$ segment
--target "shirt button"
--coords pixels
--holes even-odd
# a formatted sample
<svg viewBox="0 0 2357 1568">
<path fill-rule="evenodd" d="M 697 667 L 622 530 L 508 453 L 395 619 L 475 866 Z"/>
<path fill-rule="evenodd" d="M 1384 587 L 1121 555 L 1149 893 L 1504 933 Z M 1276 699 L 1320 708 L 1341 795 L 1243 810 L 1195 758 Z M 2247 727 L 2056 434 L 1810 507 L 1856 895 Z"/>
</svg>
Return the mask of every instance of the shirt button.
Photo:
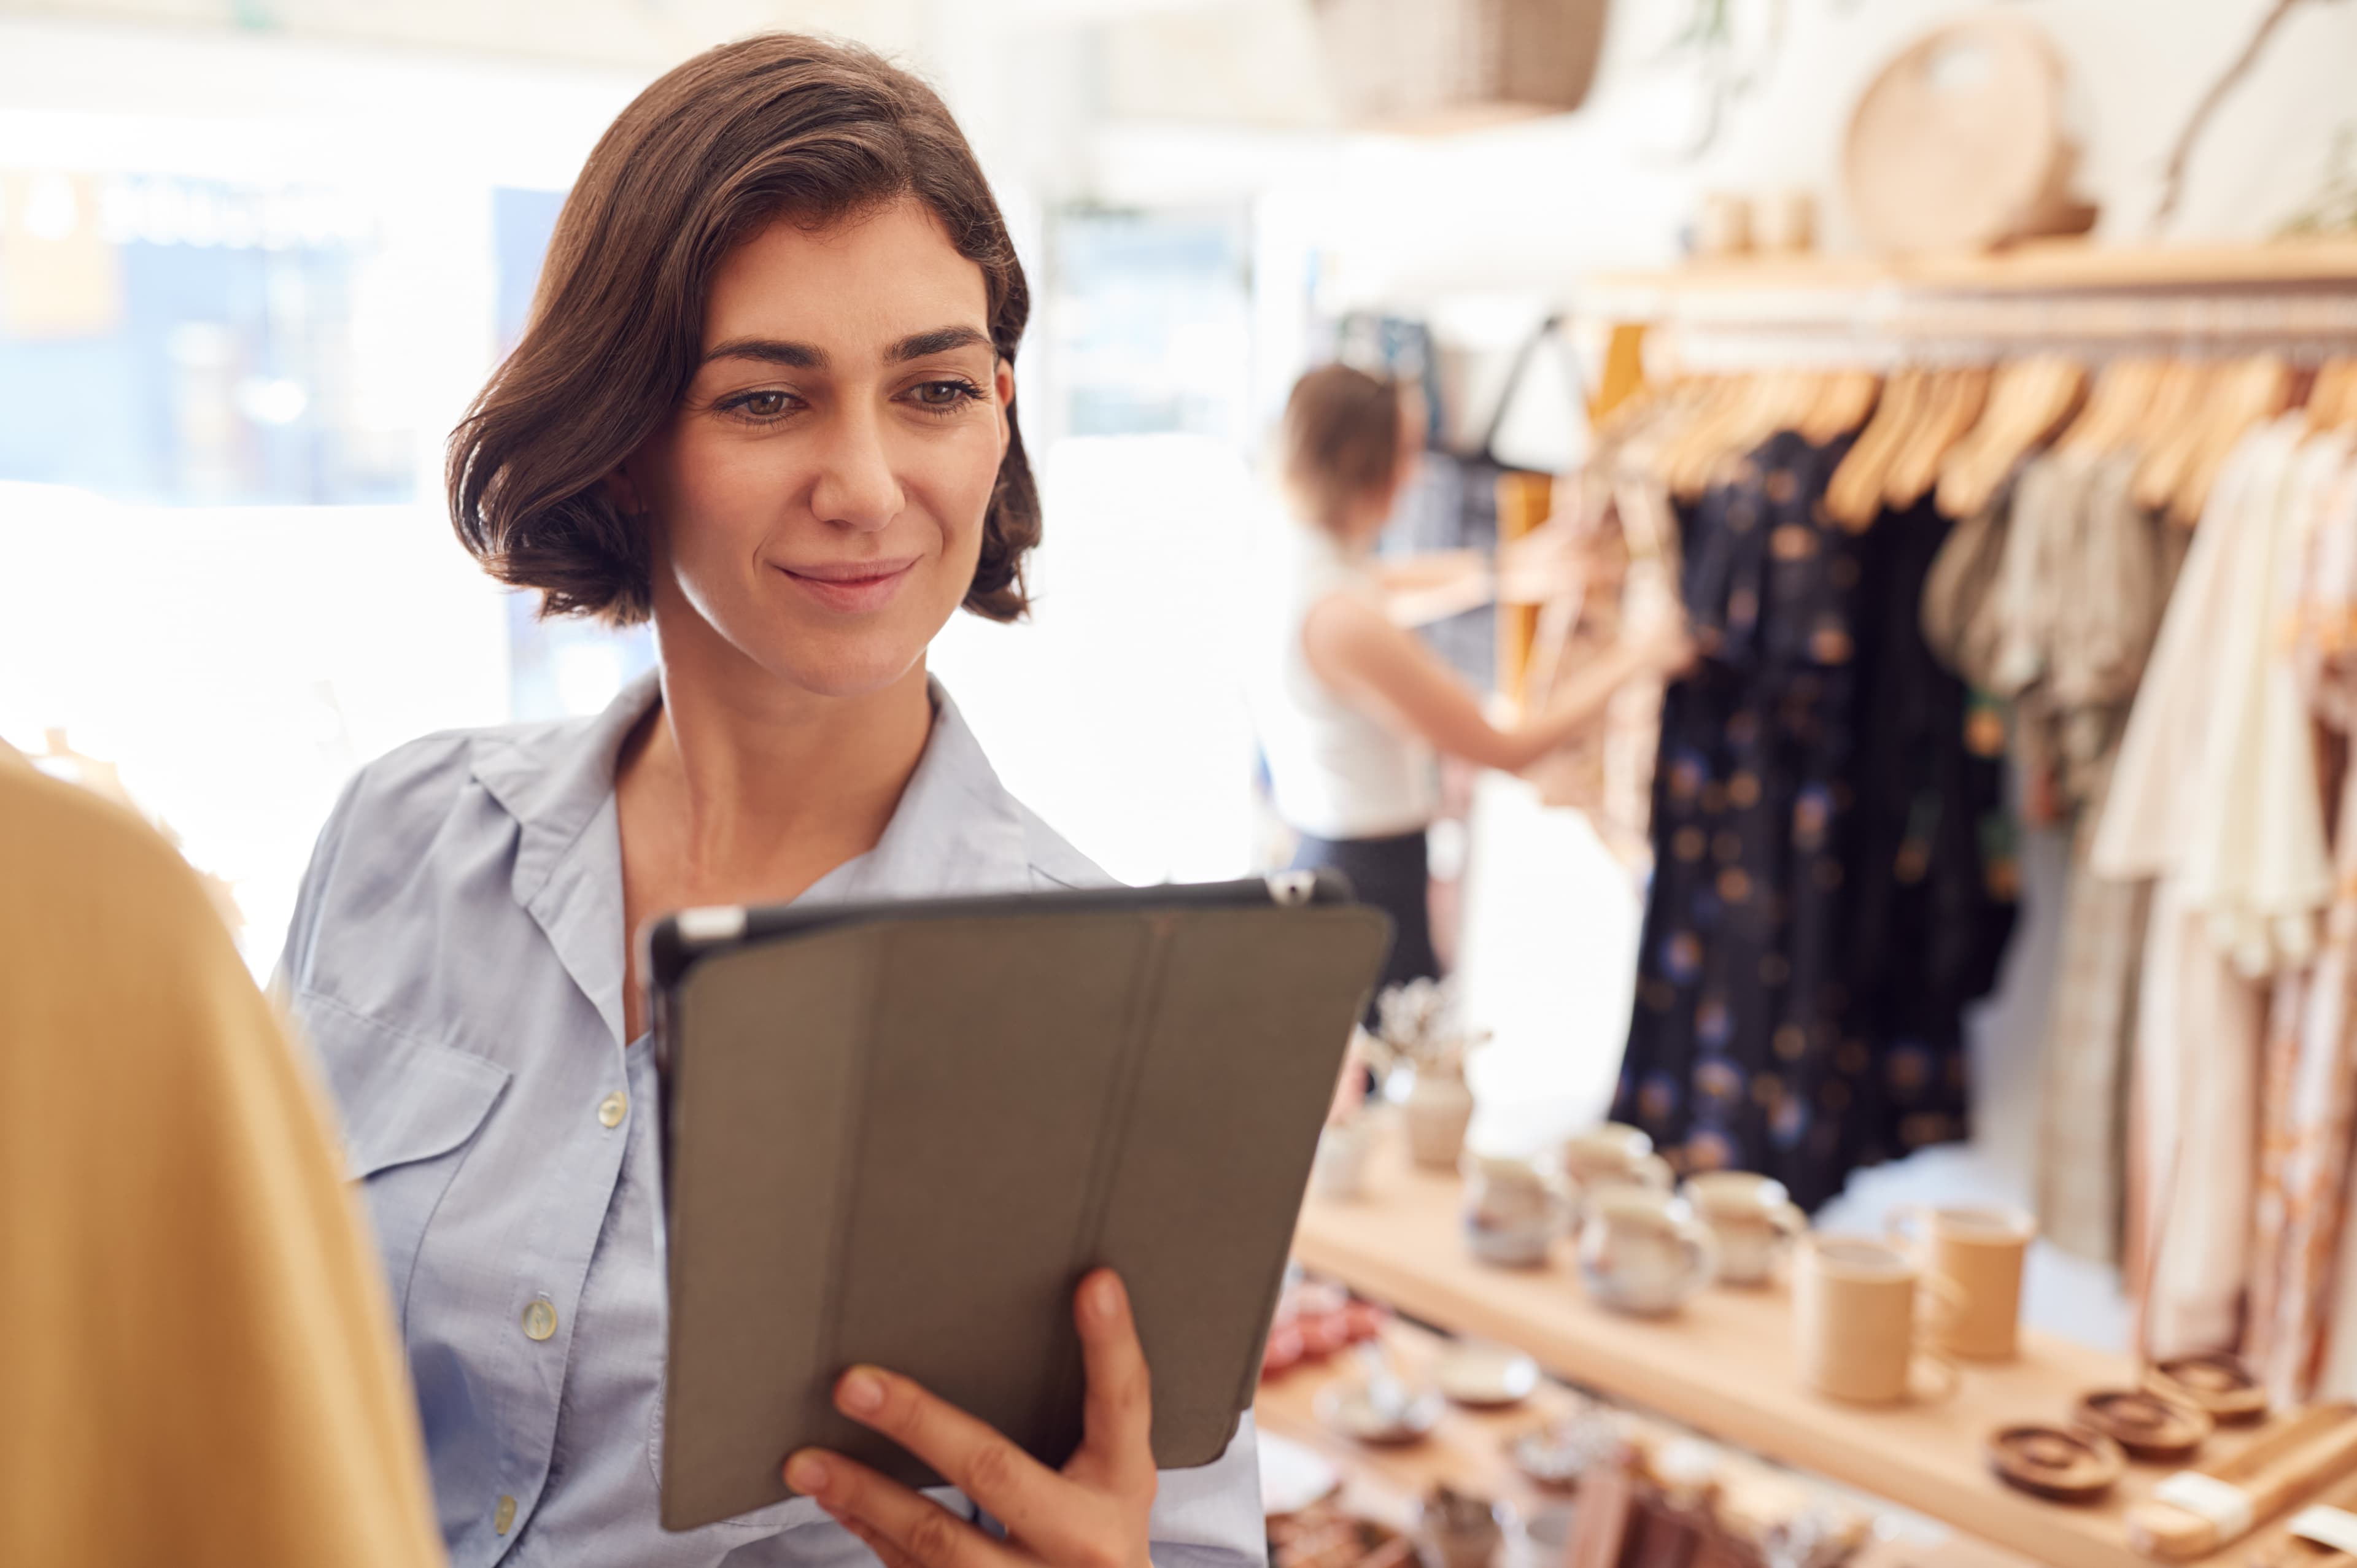
<svg viewBox="0 0 2357 1568">
<path fill-rule="evenodd" d="M 597 1108 L 597 1118 L 604 1126 L 610 1129 L 619 1125 L 624 1118 L 628 1109 L 628 1098 L 624 1092 L 617 1090 L 603 1098 Z"/>
<path fill-rule="evenodd" d="M 533 1300 L 525 1310 L 522 1316 L 523 1330 L 528 1337 L 535 1341 L 545 1341 L 553 1336 L 557 1326 L 557 1314 L 552 1303 L 544 1297 Z"/>
<path fill-rule="evenodd" d="M 517 1509 L 516 1499 L 510 1495 L 502 1495 L 498 1500 L 493 1521 L 496 1535 L 505 1536 L 512 1527 Z"/>
</svg>

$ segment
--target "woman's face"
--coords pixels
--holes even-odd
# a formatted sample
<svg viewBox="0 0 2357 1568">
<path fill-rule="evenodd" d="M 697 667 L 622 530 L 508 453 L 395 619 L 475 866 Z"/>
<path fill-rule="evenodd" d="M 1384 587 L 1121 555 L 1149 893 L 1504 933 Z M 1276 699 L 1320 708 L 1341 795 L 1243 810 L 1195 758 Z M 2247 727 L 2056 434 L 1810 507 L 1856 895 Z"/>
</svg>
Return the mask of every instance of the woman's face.
<svg viewBox="0 0 2357 1568">
<path fill-rule="evenodd" d="M 1008 437 L 1013 376 L 991 348 L 982 270 L 958 253 L 925 207 L 906 199 L 856 220 L 814 232 L 780 221 L 735 250 L 717 269 L 707 297 L 701 363 L 671 421 L 623 466 L 624 498 L 650 515 L 654 528 L 654 605 L 668 661 L 682 640 L 723 644 L 774 676 L 814 693 L 852 696 L 905 676 L 966 595 L 977 563 L 985 515 Z"/>
</svg>

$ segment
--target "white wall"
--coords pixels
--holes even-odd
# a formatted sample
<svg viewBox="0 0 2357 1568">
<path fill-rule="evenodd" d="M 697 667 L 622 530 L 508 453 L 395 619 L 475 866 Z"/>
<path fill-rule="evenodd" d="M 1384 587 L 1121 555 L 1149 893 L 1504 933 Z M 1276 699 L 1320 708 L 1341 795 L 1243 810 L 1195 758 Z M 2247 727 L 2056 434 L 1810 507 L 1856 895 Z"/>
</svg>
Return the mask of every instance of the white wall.
<svg viewBox="0 0 2357 1568">
<path fill-rule="evenodd" d="M 1133 26 L 1197 38 L 1216 25 L 1237 30 L 1229 70 L 1211 70 L 1203 48 L 1166 50 L 1153 57 L 1197 80 L 1160 79 L 1111 105 L 1093 174 L 1102 193 L 1135 200 L 1232 187 L 1281 191 L 1333 252 L 1331 302 L 1405 304 L 1483 288 L 1566 296 L 1583 270 L 1668 263 L 1703 190 L 1816 190 L 1829 248 L 1854 243 L 1836 190 L 1841 140 L 1855 101 L 1882 63 L 1933 25 L 1987 7 L 1969 0 L 1781 0 L 1786 30 L 1772 51 L 1764 38 L 1780 0 L 1731 0 L 1742 47 L 1734 67 L 1758 80 L 1733 106 L 1716 145 L 1698 160 L 1680 156 L 1700 115 L 1701 78 L 1691 61 L 1664 56 L 1693 8 L 1683 0 L 1617 0 L 1595 91 L 1578 113 L 1445 138 L 1340 136 L 1314 128 L 1319 101 L 1307 89 L 1289 106 L 1263 85 L 1272 55 L 1291 61 L 1296 81 L 1317 63 L 1296 5 L 1243 6 Z M 2082 190 L 2103 206 L 2099 239 L 2147 239 L 2169 143 L 2196 102 L 2273 0 L 2028 0 L 2001 8 L 2036 20 L 2050 33 L 2070 67 L 2072 116 L 2085 150 Z M 2170 239 L 2253 239 L 2270 233 L 2320 182 L 2335 131 L 2357 123 L 2347 84 L 2357 63 L 2357 7 L 2310 0 L 2279 33 L 2256 70 L 2227 102 L 2196 159 Z M 1189 99 L 1229 116 L 1229 127 L 1208 133 L 1184 117 Z M 1236 120 L 1291 120 L 1294 129 L 1238 129 Z"/>
</svg>

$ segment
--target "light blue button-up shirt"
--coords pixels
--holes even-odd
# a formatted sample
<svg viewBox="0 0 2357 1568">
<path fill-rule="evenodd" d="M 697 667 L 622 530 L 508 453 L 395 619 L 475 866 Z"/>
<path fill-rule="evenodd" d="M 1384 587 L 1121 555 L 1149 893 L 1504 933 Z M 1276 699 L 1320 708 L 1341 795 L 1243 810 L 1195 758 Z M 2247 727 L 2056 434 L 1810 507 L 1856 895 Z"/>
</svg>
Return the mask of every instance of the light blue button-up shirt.
<svg viewBox="0 0 2357 1568">
<path fill-rule="evenodd" d="M 649 676 L 595 718 L 428 736 L 367 766 L 350 785 L 320 836 L 290 930 L 281 979 L 339 1101 L 352 1174 L 364 1182 L 419 1401 L 440 1523 L 455 1565 L 673 1568 L 873 1562 L 866 1550 L 805 1498 L 685 1533 L 658 1525 L 666 1330 L 664 1239 L 658 1146 L 660 1086 L 648 1041 L 624 1042 L 624 914 L 614 775 L 619 746 L 658 696 Z M 935 721 L 925 752 L 880 843 L 813 885 L 804 899 L 834 901 L 1103 884 L 1106 878 L 1006 792 L 952 703 L 934 686 Z M 1164 1473 L 1151 1527 L 1157 1563 L 1221 1568 L 1265 1561 L 1265 1538 L 1250 1418 L 1222 1459 L 1200 1469 Z"/>
</svg>

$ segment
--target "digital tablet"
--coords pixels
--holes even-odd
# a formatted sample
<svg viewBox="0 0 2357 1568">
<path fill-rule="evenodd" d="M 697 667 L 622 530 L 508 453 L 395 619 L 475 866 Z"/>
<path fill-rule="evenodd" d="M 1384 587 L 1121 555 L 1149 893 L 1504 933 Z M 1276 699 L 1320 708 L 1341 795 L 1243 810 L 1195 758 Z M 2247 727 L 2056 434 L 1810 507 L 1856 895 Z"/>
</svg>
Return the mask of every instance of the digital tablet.
<svg viewBox="0 0 2357 1568">
<path fill-rule="evenodd" d="M 643 963 L 665 1078 L 664 1154 L 670 1309 L 661 1520 L 686 1530 L 784 1500 L 783 1458 L 806 1444 L 845 1452 L 914 1487 L 941 1479 L 912 1455 L 833 1411 L 832 1385 L 855 1362 L 904 1372 L 1059 1466 L 1080 1441 L 1084 1380 L 1071 1293 L 1090 1268 L 1111 1265 L 1125 1281 L 1153 1379 L 1152 1446 L 1158 1467 L 1190 1468 L 1220 1456 L 1249 1408 L 1307 1176 L 1351 1034 L 1386 954 L 1391 922 L 1326 872 L 1229 883 L 877 904 L 688 909 L 651 927 Z"/>
</svg>

